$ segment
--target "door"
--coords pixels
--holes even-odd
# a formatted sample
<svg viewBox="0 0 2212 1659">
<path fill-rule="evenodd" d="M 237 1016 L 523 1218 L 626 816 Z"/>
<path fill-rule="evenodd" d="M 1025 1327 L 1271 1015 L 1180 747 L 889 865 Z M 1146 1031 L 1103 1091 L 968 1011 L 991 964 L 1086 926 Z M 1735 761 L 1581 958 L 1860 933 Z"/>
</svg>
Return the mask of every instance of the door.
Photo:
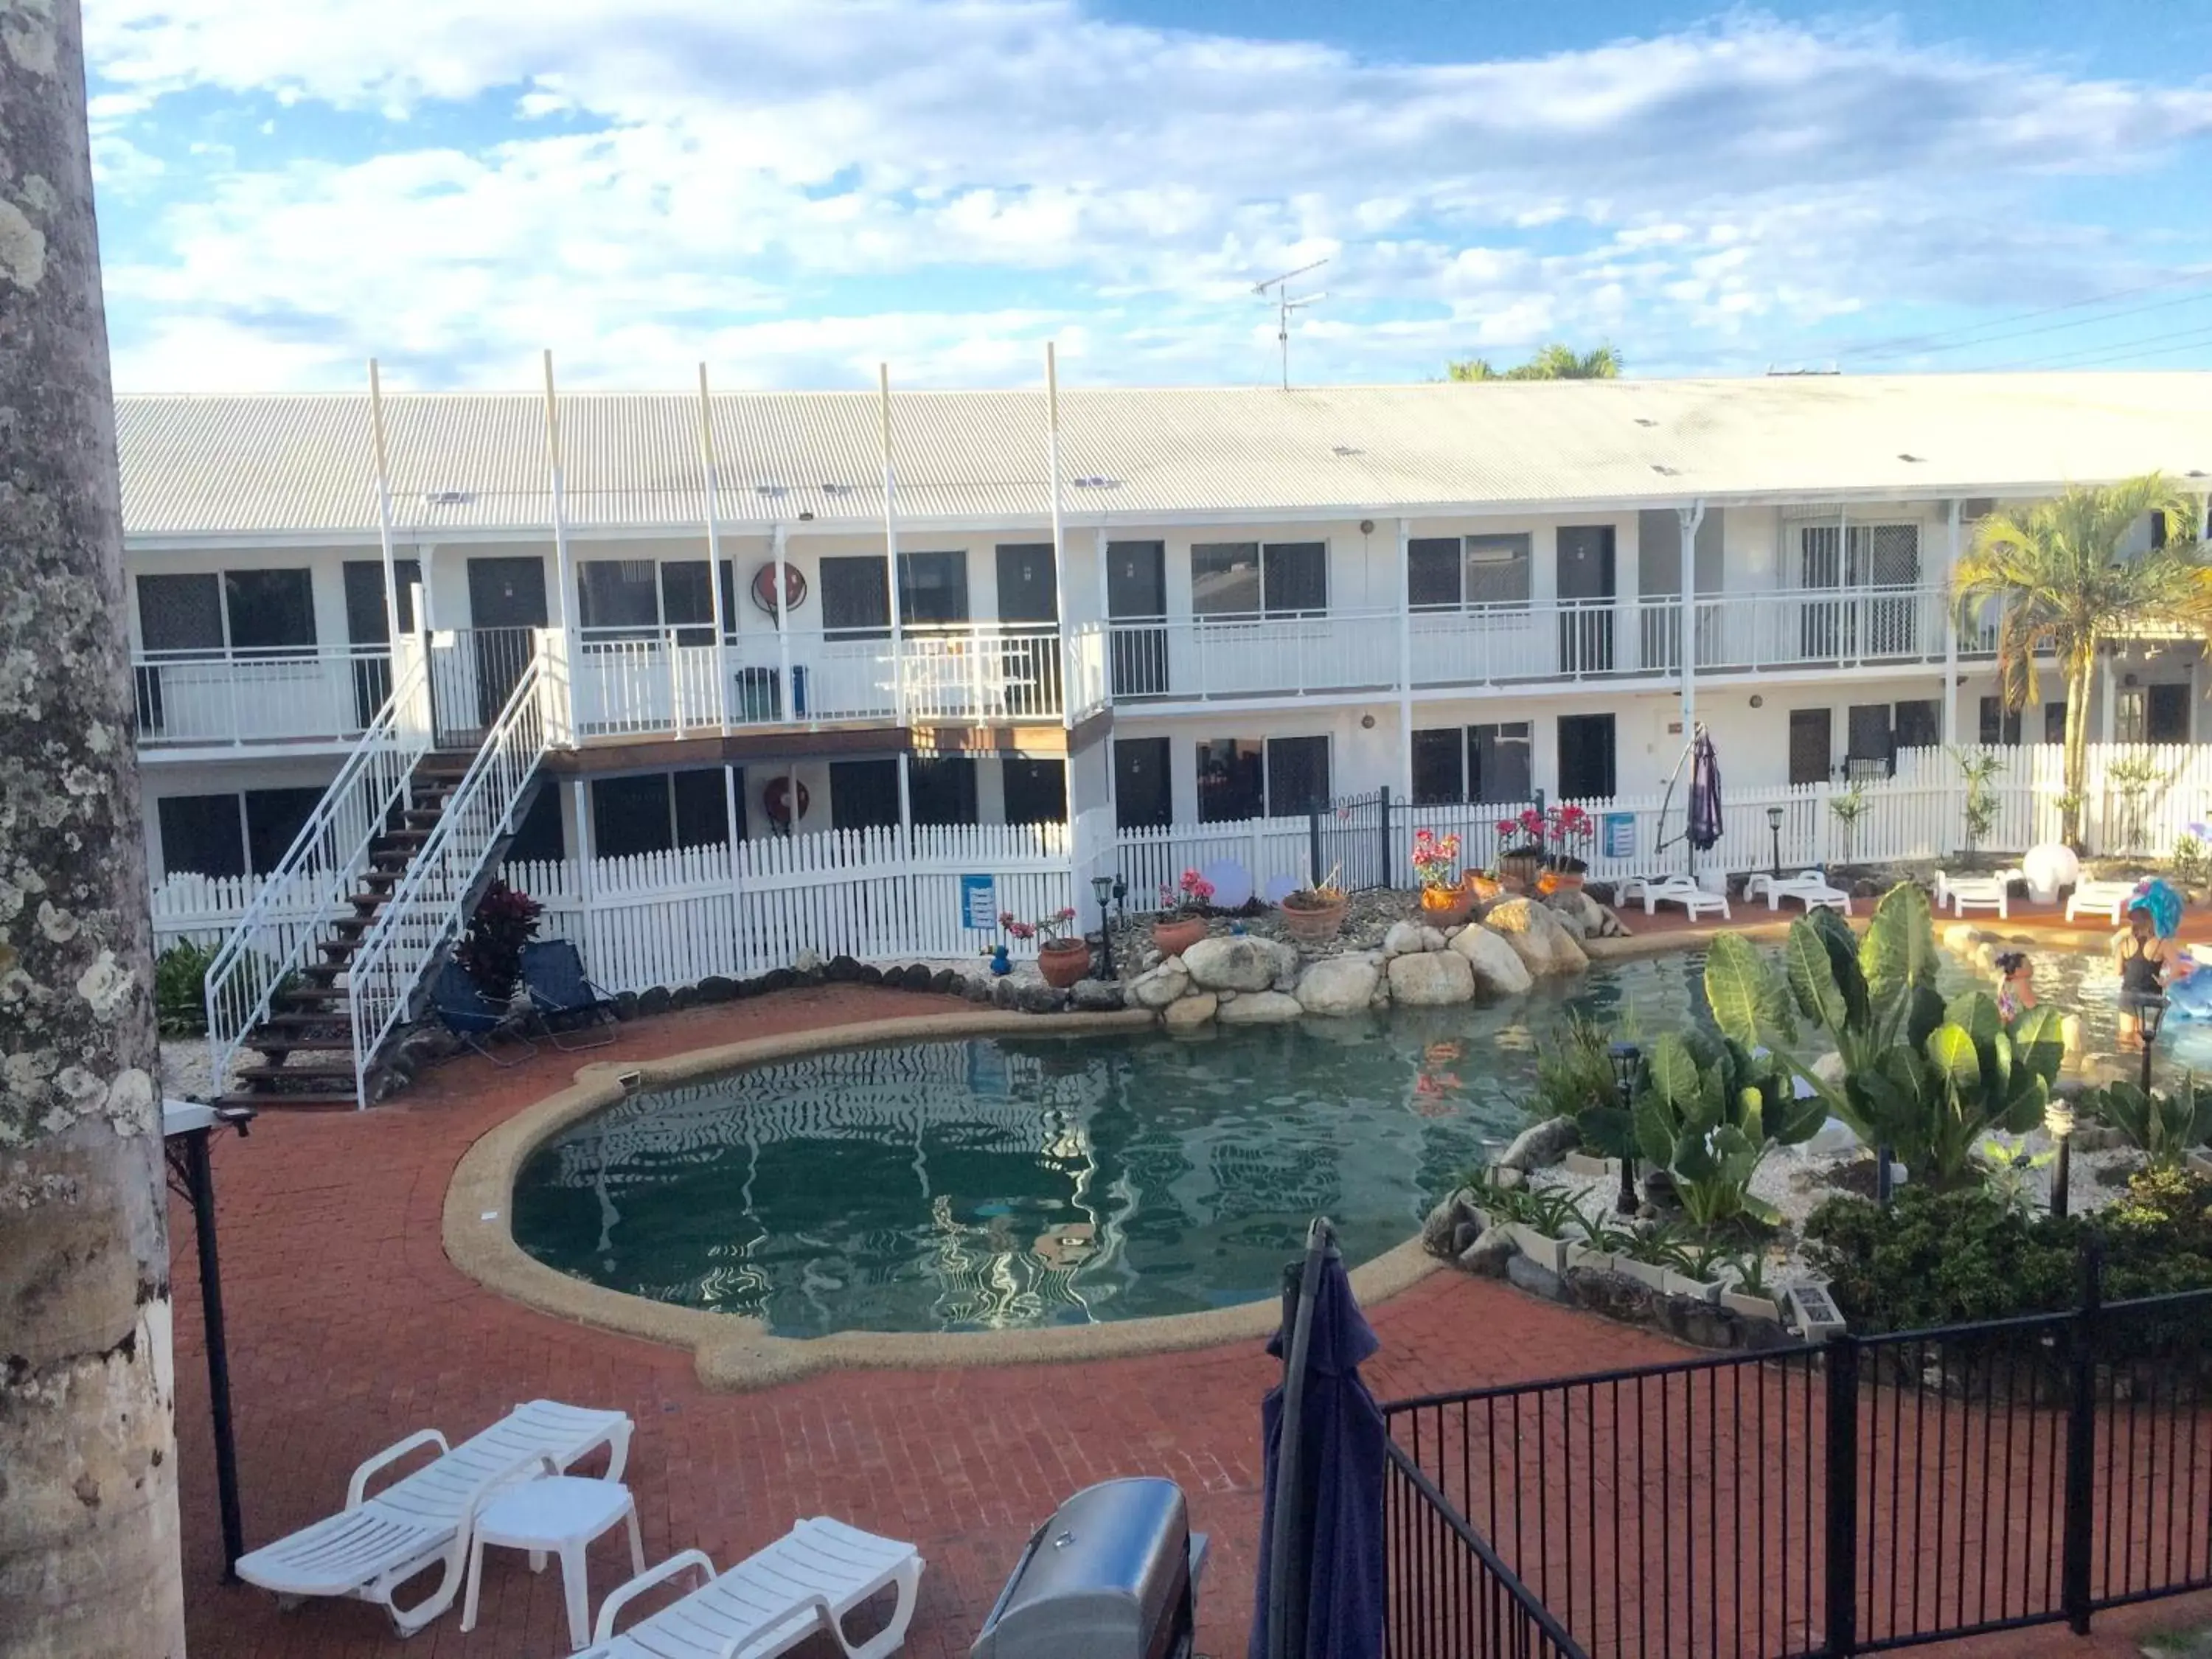
<svg viewBox="0 0 2212 1659">
<path fill-rule="evenodd" d="M 1791 710 L 1790 716 L 1789 734 L 1789 781 L 1794 786 L 1818 783 L 1829 779 L 1832 749 L 1832 710 L 1824 708 Z"/>
<path fill-rule="evenodd" d="M 1558 721 L 1559 792 L 1562 799 L 1575 801 L 1609 799 L 1616 793 L 1615 744 L 1615 717 L 1609 714 L 1561 716 Z"/>
<path fill-rule="evenodd" d="M 1612 526 L 1563 526 L 1559 530 L 1557 554 L 1560 672 L 1572 674 L 1606 673 L 1613 671 L 1614 659 L 1615 533 Z"/>
<path fill-rule="evenodd" d="M 351 665 L 356 723 L 364 729 L 374 723 L 392 689 L 389 654 L 377 654 L 373 648 L 390 646 L 389 621 L 386 607 L 384 569 L 380 561 L 346 561 L 342 568 L 349 642 L 358 649 Z M 394 560 L 398 617 L 402 633 L 411 633 L 416 626 L 412 609 L 413 588 L 422 581 L 418 561 Z"/>
<path fill-rule="evenodd" d="M 477 738 L 497 719 L 533 650 L 532 629 L 549 625 L 544 561 L 530 557 L 471 557 L 466 562 L 471 625 L 461 639 L 461 684 L 435 686 L 441 739 Z"/>
<path fill-rule="evenodd" d="M 1116 697 L 1161 696 L 1169 690 L 1167 632 L 1164 627 L 1132 628 L 1130 623 L 1165 622 L 1166 610 L 1164 542 L 1108 543 L 1108 611 L 1111 629 L 1112 694 Z"/>
<path fill-rule="evenodd" d="M 1170 739 L 1165 737 L 1115 739 L 1113 747 L 1116 826 L 1122 829 L 1160 828 L 1173 823 L 1172 792 L 1170 774 Z"/>
<path fill-rule="evenodd" d="M 1057 633 L 1059 604 L 1052 544 L 1000 544 L 996 549 L 998 615 L 1004 627 L 1004 669 L 1008 712 L 1018 718 L 1057 714 L 1060 708 L 1060 667 Z"/>
<path fill-rule="evenodd" d="M 2147 689 L 2146 739 L 2153 744 L 2180 744 L 2191 741 L 2190 686 L 2185 684 L 2153 684 Z"/>
</svg>

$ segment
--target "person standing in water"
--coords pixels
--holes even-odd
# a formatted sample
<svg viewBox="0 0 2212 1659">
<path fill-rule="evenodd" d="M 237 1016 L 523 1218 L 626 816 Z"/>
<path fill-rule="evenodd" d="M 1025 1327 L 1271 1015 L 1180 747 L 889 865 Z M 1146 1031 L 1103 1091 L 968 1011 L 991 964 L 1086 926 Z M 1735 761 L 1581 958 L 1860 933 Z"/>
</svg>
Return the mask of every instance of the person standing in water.
<svg viewBox="0 0 2212 1659">
<path fill-rule="evenodd" d="M 2139 1008 L 2144 1001 L 2161 997 L 2167 957 L 2165 939 L 2160 936 L 2151 908 L 2139 898 L 2128 908 L 2128 929 L 2115 939 L 2112 953 L 2120 975 L 2119 1005 L 2122 1047 L 2140 1049 L 2143 1042 Z"/>
</svg>

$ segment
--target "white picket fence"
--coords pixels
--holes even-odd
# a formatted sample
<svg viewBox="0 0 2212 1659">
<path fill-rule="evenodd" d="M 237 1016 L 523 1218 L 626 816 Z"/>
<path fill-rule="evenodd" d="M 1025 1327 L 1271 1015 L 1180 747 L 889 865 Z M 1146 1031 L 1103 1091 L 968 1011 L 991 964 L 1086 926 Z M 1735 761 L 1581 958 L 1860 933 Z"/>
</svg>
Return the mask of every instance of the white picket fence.
<svg viewBox="0 0 2212 1659">
<path fill-rule="evenodd" d="M 593 980 L 611 992 L 690 985 L 711 975 L 744 978 L 793 964 L 805 951 L 878 963 L 977 957 L 1003 939 L 994 918 L 1007 911 L 1027 921 L 1075 905 L 1066 825 L 884 828 L 769 839 L 610 859 L 509 863 L 505 878 L 546 907 L 541 933 L 575 940 Z M 1035 943 L 1012 945 L 1016 955 L 1035 955 Z"/>
</svg>

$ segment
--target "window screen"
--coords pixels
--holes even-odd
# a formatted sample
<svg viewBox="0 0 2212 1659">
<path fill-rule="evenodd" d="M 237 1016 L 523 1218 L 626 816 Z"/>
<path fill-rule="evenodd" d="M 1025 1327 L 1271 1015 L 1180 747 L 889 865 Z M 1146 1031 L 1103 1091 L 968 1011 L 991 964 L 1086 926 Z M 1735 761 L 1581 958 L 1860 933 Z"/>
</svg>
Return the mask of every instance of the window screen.
<svg viewBox="0 0 2212 1659">
<path fill-rule="evenodd" d="M 313 787 L 252 790 L 243 795 L 250 868 L 256 876 L 275 872 L 324 796 L 324 789 Z"/>
<path fill-rule="evenodd" d="M 1321 613 L 1327 609 L 1326 544 L 1322 543 L 1269 544 L 1263 550 L 1265 609 L 1269 616 Z"/>
<path fill-rule="evenodd" d="M 902 553 L 901 614 L 902 623 L 908 625 L 950 624 L 968 621 L 969 616 L 965 551 Z"/>
<path fill-rule="evenodd" d="M 239 795 L 233 793 L 161 797 L 156 811 L 164 871 L 168 874 L 193 873 L 209 877 L 234 877 L 245 874 L 246 867 Z"/>
<path fill-rule="evenodd" d="M 1270 816 L 1291 816 L 1327 807 L 1330 796 L 1328 738 L 1323 736 L 1273 738 L 1267 744 L 1267 807 Z"/>
<path fill-rule="evenodd" d="M 678 848 L 725 845 L 729 839 L 729 818 L 725 771 L 720 767 L 679 770 L 671 775 L 675 840 Z"/>
<path fill-rule="evenodd" d="M 1408 577 L 1408 603 L 1414 608 L 1455 608 L 1462 603 L 1462 544 L 1459 538 L 1414 538 L 1407 543 Z"/>
<path fill-rule="evenodd" d="M 304 568 L 227 572 L 223 577 L 231 645 L 234 650 L 276 650 L 313 646 L 317 640 L 309 571 Z"/>
<path fill-rule="evenodd" d="M 1463 770 L 1465 734 L 1460 727 L 1415 731 L 1412 736 L 1413 801 L 1418 805 L 1459 803 L 1466 799 Z"/>
<path fill-rule="evenodd" d="M 181 575 L 139 575 L 137 580 L 143 646 L 149 652 L 220 652 L 224 643 L 220 579 L 213 574 Z"/>
<path fill-rule="evenodd" d="M 975 761 L 966 757 L 946 757 L 909 760 L 909 809 L 914 823 L 933 825 L 972 825 L 977 822 L 977 782 Z"/>
<path fill-rule="evenodd" d="M 834 762 L 830 767 L 832 822 L 836 829 L 895 826 L 899 823 L 897 761 L 894 759 Z"/>
<path fill-rule="evenodd" d="M 881 638 L 889 633 L 890 613 L 884 560 L 869 556 L 823 557 L 819 563 L 823 628 L 848 638 Z"/>
<path fill-rule="evenodd" d="M 1200 741 L 1197 747 L 1197 776 L 1200 822 L 1224 822 L 1262 816 L 1266 809 L 1263 775 L 1263 745 L 1256 740 L 1218 739 Z"/>
<path fill-rule="evenodd" d="M 1470 799 L 1481 803 L 1517 804 L 1533 799 L 1533 743 L 1531 724 L 1526 721 L 1479 725 L 1469 727 L 1467 733 Z"/>
<path fill-rule="evenodd" d="M 586 560 L 579 563 L 580 625 L 586 629 L 653 629 L 659 623 L 657 565 L 651 560 Z"/>
<path fill-rule="evenodd" d="M 1197 615 L 1249 617 L 1261 614 L 1262 604 L 1259 546 L 1256 543 L 1194 544 L 1191 550 L 1194 613 Z"/>
<path fill-rule="evenodd" d="M 1526 534 L 1472 536 L 1467 538 L 1465 592 L 1468 605 L 1526 605 L 1530 600 L 1531 538 Z"/>
<path fill-rule="evenodd" d="M 603 859 L 668 850 L 673 843 L 667 774 L 653 774 L 638 776 L 597 779 L 591 784 L 595 853 Z"/>
</svg>

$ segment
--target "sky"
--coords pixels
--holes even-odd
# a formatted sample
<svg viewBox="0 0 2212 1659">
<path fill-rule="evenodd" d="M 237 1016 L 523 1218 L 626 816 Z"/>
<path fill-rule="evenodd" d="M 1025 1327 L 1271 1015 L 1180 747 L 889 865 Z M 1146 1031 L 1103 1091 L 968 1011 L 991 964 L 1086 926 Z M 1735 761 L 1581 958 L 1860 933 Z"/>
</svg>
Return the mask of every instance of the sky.
<svg viewBox="0 0 2212 1659">
<path fill-rule="evenodd" d="M 1299 384 L 1422 381 L 1471 354 L 1507 365 L 1547 341 L 1613 344 L 1636 375 L 2212 366 L 2212 6 L 2192 0 L 1917 0 L 1908 9 L 1471 0 L 83 0 L 108 319 L 118 391 L 353 390 L 373 355 L 394 387 L 529 386 L 550 348 L 564 386 L 683 389 L 703 361 L 721 388 L 868 386 L 884 362 L 896 386 L 1036 385 L 1051 339 L 1068 384 L 1267 384 L 1281 374 L 1276 314 L 1255 283 L 1324 260 L 1291 284 L 1290 375 Z"/>
</svg>

